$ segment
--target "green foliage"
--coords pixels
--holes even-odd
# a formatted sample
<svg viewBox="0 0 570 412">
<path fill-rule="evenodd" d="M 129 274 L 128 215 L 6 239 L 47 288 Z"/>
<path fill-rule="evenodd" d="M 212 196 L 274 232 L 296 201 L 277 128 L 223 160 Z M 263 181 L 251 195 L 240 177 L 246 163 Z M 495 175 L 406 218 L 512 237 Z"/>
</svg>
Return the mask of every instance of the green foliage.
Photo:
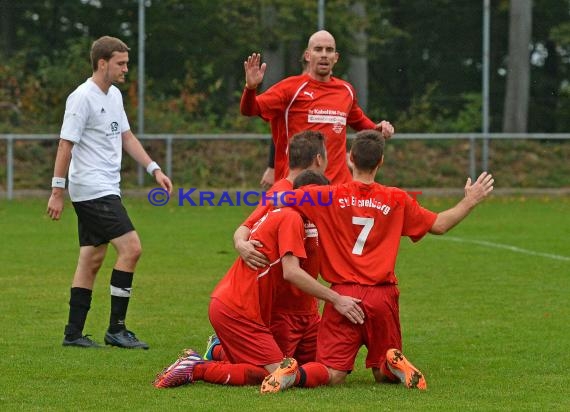
<svg viewBox="0 0 570 412">
<path fill-rule="evenodd" d="M 408 111 L 404 112 L 394 123 L 398 125 L 398 132 L 435 133 L 453 132 L 462 133 L 466 133 L 480 130 L 481 126 L 481 95 L 473 93 L 464 93 L 454 106 L 447 106 L 440 103 L 442 98 L 440 84 L 429 84 L 426 89 L 425 93 L 412 101 Z"/>
<path fill-rule="evenodd" d="M 155 0 L 147 3 L 146 14 L 145 114 L 150 130 L 170 133 L 215 130 L 238 131 L 259 129 L 260 123 L 246 124 L 237 111 L 243 82 L 243 61 L 252 51 L 283 50 L 285 60 L 284 75 L 299 73 L 298 60 L 309 35 L 317 29 L 317 2 L 313 0 L 227 0 L 211 1 Z M 482 2 L 444 0 L 395 2 L 390 0 L 363 1 L 365 16 L 356 16 L 353 12 L 354 1 L 328 0 L 325 7 L 325 27 L 335 35 L 341 58 L 335 69 L 335 75 L 346 78 L 351 55 L 364 45 L 355 43 L 355 33 L 363 28 L 367 36 L 367 53 L 369 72 L 368 115 L 374 119 L 404 119 L 406 123 L 397 126 L 399 130 L 464 130 L 472 124 L 474 132 L 481 127 L 474 116 L 476 107 L 474 97 L 481 89 Z M 103 33 L 120 37 L 131 46 L 130 83 L 126 88 L 129 114 L 136 113 L 136 76 L 138 62 L 137 25 L 138 2 L 132 0 L 100 1 L 56 0 L 23 2 L 1 2 L 4 27 L 0 38 L 0 132 L 58 131 L 65 97 L 80 82 L 89 75 L 88 52 L 90 42 Z M 547 56 L 533 63 L 529 120 L 530 131 L 551 132 L 568 130 L 564 89 L 569 81 L 568 43 L 568 20 L 569 0 L 535 0 L 534 5 L 533 49 L 539 54 L 546 48 Z M 500 131 L 505 79 L 503 71 L 507 55 L 508 1 L 492 2 L 491 39 L 491 131 Z M 417 110 L 428 98 L 432 119 Z M 411 115 L 422 117 L 413 121 Z"/>
<path fill-rule="evenodd" d="M 566 84 L 562 89 L 560 94 L 561 98 L 559 101 L 557 106 L 558 124 L 557 132 L 567 132 L 570 128 L 570 84 Z"/>
<path fill-rule="evenodd" d="M 146 4 L 145 133 L 269 133 L 269 126 L 260 119 L 241 116 L 238 108 L 244 80 L 243 61 L 253 51 L 263 53 L 281 46 L 285 55 L 284 74 L 290 75 L 299 73 L 298 60 L 310 34 L 317 29 L 317 2 L 313 0 L 196 0 L 154 0 Z M 349 58 L 363 44 L 355 44 L 355 31 L 366 30 L 369 77 L 368 116 L 374 120 L 389 119 L 399 132 L 476 132 L 481 130 L 481 81 L 482 1 L 414 0 L 403 2 L 379 0 L 362 1 L 367 12 L 362 18 L 353 14 L 353 0 L 327 0 L 325 10 L 325 27 L 335 35 L 341 58 L 334 71 L 337 76 L 347 78 Z M 66 96 L 91 74 L 88 56 L 91 41 L 104 34 L 122 37 L 131 48 L 129 81 L 122 87 L 127 113 L 134 130 L 138 130 L 137 118 L 138 98 L 138 2 L 131 0 L 102 1 L 32 0 L 24 2 L 0 1 L 3 28 L 0 34 L 0 133 L 59 133 Z M 568 132 L 570 128 L 570 32 L 568 21 L 570 0 L 534 0 L 533 5 L 533 38 L 529 132 Z M 239 141 L 180 144 L 181 156 L 175 155 L 175 178 L 207 185 L 256 187 L 265 163 L 264 143 Z M 410 153 L 404 157 L 413 165 L 393 170 L 395 180 L 410 185 L 451 186 L 467 171 L 468 143 L 441 141 L 399 143 L 395 138 L 394 146 Z M 490 131 L 495 132 L 501 129 L 505 78 L 509 0 L 491 3 L 491 60 Z M 16 188 L 45 187 L 55 151 L 51 143 L 29 142 L 16 147 Z M 568 169 L 555 151 L 540 150 L 549 173 L 534 174 L 522 163 L 516 163 L 518 176 L 509 173 L 503 181 L 513 185 L 550 187 L 569 184 L 561 177 L 552 177 Z M 498 142 L 491 145 L 495 167 L 502 165 L 505 146 Z M 134 185 L 136 168 L 128 159 L 124 170 L 126 187 Z M 155 142 L 156 152 L 164 159 L 164 144 Z M 546 147 L 537 142 L 527 142 L 532 149 Z M 238 162 L 233 156 L 236 146 L 242 159 Z M 5 161 L 0 161 L 0 174 L 5 174 Z M 567 143 L 560 143 L 561 153 L 566 154 Z M 0 144 L 0 153 L 5 153 L 5 145 Z"/>
<path fill-rule="evenodd" d="M 197 141 L 173 140 L 172 145 L 172 177 L 175 187 L 232 188 L 258 188 L 260 176 L 267 164 L 267 154 L 268 140 L 201 140 Z M 423 140 L 402 140 L 397 135 L 388 142 L 385 151 L 385 163 L 378 174 L 379 181 L 390 186 L 429 188 L 457 188 L 470 173 L 471 142 L 467 140 L 449 139 Z M 489 144 L 489 168 L 496 178 L 499 188 L 567 188 L 570 174 L 570 141 L 502 140 L 491 140 Z M 47 189 L 52 173 L 57 145 L 55 141 L 22 141 L 15 143 L 14 190 Z M 138 188 L 137 165 L 129 156 L 124 156 L 123 161 L 121 186 L 126 189 Z M 162 166 L 166 168 L 166 141 L 144 141 L 144 146 Z M 6 144 L 0 144 L 0 191 L 5 190 Z M 476 140 L 473 145 L 477 171 L 481 163 L 481 140 Z M 143 183 L 144 187 L 155 186 L 154 182 L 145 173 Z"/>
<path fill-rule="evenodd" d="M 555 41 L 558 45 L 567 49 L 570 48 L 570 23 L 566 22 L 559 25 L 553 28 L 552 27 L 550 38 Z"/>
<path fill-rule="evenodd" d="M 31 63 L 27 61 L 26 51 L 21 51 L 6 63 L 0 63 L 0 101 L 11 110 L 0 110 L 0 120 L 6 124 L 7 128 L 4 133 L 17 131 L 31 133 L 52 133 L 59 129 L 67 96 L 77 85 L 89 77 L 90 67 L 86 53 L 89 48 L 88 40 L 84 38 L 71 43 L 68 48 L 55 51 L 53 56 L 44 55 L 32 63 L 34 70 L 30 71 Z"/>
</svg>

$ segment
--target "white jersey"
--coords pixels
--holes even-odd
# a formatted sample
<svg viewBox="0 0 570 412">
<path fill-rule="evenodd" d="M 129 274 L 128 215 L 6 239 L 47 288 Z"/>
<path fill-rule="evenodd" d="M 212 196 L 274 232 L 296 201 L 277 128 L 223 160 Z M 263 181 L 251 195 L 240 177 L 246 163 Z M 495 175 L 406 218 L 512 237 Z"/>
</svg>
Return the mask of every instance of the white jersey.
<svg viewBox="0 0 570 412">
<path fill-rule="evenodd" d="M 68 176 L 69 184 L 69 192 L 72 202 L 89 200 L 112 194 L 120 195 L 120 174 L 122 155 L 122 133 L 131 130 L 124 109 L 121 92 L 117 87 L 111 86 L 106 94 L 89 78 L 68 96 L 60 137 L 73 142 L 72 157 Z"/>
</svg>

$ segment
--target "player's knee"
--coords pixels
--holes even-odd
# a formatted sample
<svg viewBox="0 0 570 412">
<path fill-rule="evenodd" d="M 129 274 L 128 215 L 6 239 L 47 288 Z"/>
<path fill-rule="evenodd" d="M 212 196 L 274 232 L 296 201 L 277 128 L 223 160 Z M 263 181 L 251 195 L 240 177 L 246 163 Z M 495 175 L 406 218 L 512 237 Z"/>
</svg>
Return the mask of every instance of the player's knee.
<svg viewBox="0 0 570 412">
<path fill-rule="evenodd" d="M 140 244 L 140 243 L 132 245 L 131 245 L 124 251 L 123 256 L 121 256 L 122 259 L 127 261 L 131 264 L 133 264 L 137 263 L 140 258 L 142 254 L 142 248 Z"/>
<path fill-rule="evenodd" d="M 93 256 L 90 260 L 89 265 L 90 272 L 94 275 L 96 274 L 102 265 L 104 260 L 105 255 L 103 254 L 98 254 Z"/>
<path fill-rule="evenodd" d="M 105 251 L 107 250 L 97 248 L 94 253 L 88 253 L 80 255 L 80 262 L 79 266 L 87 273 L 92 277 L 95 276 L 102 265 L 106 254 Z"/>
<path fill-rule="evenodd" d="M 136 263 L 139 259 L 142 253 L 142 246 L 139 238 L 137 233 L 134 230 L 130 232 L 112 240 L 111 241 L 117 252 L 118 256 L 118 260 L 128 265 L 132 265 Z"/>
<path fill-rule="evenodd" d="M 142 245 L 138 241 L 136 244 L 132 246 L 131 253 L 132 260 L 133 259 L 138 261 L 142 254 Z"/>
<path fill-rule="evenodd" d="M 142 254 L 142 246 L 137 236 L 137 238 L 130 239 L 130 240 L 122 245 L 122 247 L 119 247 L 118 250 L 119 259 L 130 264 L 136 264 L 140 258 Z"/>
</svg>

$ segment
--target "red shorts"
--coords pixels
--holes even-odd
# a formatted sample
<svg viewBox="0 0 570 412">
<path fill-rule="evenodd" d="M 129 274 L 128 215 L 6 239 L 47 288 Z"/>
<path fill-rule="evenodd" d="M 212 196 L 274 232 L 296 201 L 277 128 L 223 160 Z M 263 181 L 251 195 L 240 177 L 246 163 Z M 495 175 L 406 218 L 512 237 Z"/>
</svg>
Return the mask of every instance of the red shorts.
<svg viewBox="0 0 570 412">
<path fill-rule="evenodd" d="M 321 324 L 318 335 L 317 360 L 327 366 L 340 371 L 351 371 L 354 366 L 354 361 L 362 344 L 367 347 L 366 368 L 379 367 L 385 362 L 387 350 L 391 348 L 401 348 L 401 333 L 399 317 L 399 291 L 396 285 L 366 286 L 351 284 L 340 284 L 330 287 L 340 294 L 354 297 L 363 300 L 360 304 L 365 314 L 364 325 L 355 325 L 334 309 L 333 305 L 327 303 L 324 309 Z"/>
<path fill-rule="evenodd" d="M 270 328 L 277 343 L 286 357 L 294 357 L 300 365 L 316 360 L 317 338 L 318 329 L 320 321 L 320 315 L 316 312 L 313 314 L 307 315 L 280 313 L 273 313 Z"/>
<path fill-rule="evenodd" d="M 284 356 L 281 350 L 277 344 L 271 332 L 267 326 L 257 323 L 241 315 L 224 304 L 219 299 L 211 298 L 209 308 L 209 319 L 221 343 L 225 353 L 231 363 L 247 363 L 262 367 L 269 364 L 280 363 Z"/>
</svg>

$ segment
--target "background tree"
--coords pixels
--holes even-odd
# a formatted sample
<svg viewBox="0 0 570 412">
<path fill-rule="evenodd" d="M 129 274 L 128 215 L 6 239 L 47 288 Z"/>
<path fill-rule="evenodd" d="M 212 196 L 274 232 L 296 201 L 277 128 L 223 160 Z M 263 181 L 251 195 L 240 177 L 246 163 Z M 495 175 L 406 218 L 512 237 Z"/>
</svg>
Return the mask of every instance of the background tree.
<svg viewBox="0 0 570 412">
<path fill-rule="evenodd" d="M 531 41 L 532 19 L 532 0 L 510 0 L 509 25 L 509 45 L 507 79 L 507 85 L 505 97 L 505 105 L 503 123 L 503 132 L 510 132 L 523 133 L 527 131 L 527 126 L 529 99 L 530 67 L 529 45 Z"/>
<path fill-rule="evenodd" d="M 356 21 L 352 29 L 353 35 L 353 42 L 354 46 L 351 49 L 349 56 L 350 62 L 349 64 L 348 77 L 357 92 L 359 103 L 365 111 L 368 106 L 368 64 L 367 51 L 368 39 L 366 23 L 367 23 L 365 2 L 357 1 L 351 7 L 351 12 L 355 15 Z"/>
<path fill-rule="evenodd" d="M 567 132 L 570 128 L 569 70 L 570 42 L 570 23 L 568 8 L 569 10 L 569 1 L 533 0 L 533 11 L 531 63 L 531 78 L 529 110 L 529 130 L 533 131 L 554 132 Z"/>
<path fill-rule="evenodd" d="M 326 5 L 326 28 L 335 35 L 341 57 L 334 74 L 358 86 L 360 99 L 373 119 L 391 119 L 401 132 L 480 130 L 481 80 L 482 2 L 467 0 L 366 0 L 327 0 Z M 267 132 L 266 124 L 239 116 L 238 105 L 243 83 L 243 60 L 253 51 L 260 51 L 270 62 L 266 86 L 277 79 L 300 72 L 299 60 L 309 35 L 317 29 L 317 0 L 148 0 L 146 12 L 146 132 L 250 131 Z M 137 104 L 137 0 L 0 0 L 0 103 L 13 109 L 0 111 L 0 132 L 56 132 L 60 126 L 64 98 L 75 85 L 89 75 L 88 47 L 93 39 L 105 34 L 121 37 L 131 46 L 130 81 L 124 86 L 127 108 L 133 119 Z M 570 0 L 534 0 L 530 57 L 529 131 L 567 131 L 570 117 L 568 99 L 570 56 L 568 28 Z M 507 80 L 509 0 L 492 1 L 491 31 L 491 131 L 502 130 Z"/>
</svg>

